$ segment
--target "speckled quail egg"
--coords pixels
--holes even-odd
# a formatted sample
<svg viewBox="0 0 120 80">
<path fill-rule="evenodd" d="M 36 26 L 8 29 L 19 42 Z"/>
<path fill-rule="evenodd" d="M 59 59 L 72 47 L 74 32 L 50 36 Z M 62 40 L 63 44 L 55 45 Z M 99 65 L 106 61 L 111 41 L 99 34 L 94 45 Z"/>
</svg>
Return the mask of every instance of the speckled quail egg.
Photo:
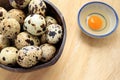
<svg viewBox="0 0 120 80">
<path fill-rule="evenodd" d="M 28 8 L 29 12 L 30 13 L 34 14 L 35 13 L 40 14 L 44 16 L 45 16 L 45 13 L 47 8 L 45 2 L 42 0 L 31 0 L 31 1 Z"/>
<path fill-rule="evenodd" d="M 6 65 L 10 66 L 15 65 L 17 61 L 16 60 L 17 55 L 18 51 L 15 47 L 7 47 L 3 49 L 2 50 L 0 54 L 0 63 Z"/>
<path fill-rule="evenodd" d="M 31 0 L 9 0 L 11 6 L 15 8 L 19 8 L 22 9 L 26 7 L 27 7 L 27 6 Z"/>
<path fill-rule="evenodd" d="M 18 34 L 16 40 L 15 39 L 15 44 L 18 49 L 21 49 L 23 47 L 32 45 L 36 46 L 40 45 L 40 39 L 39 41 L 38 37 L 36 37 L 26 32 L 22 32 Z"/>
<path fill-rule="evenodd" d="M 31 67 L 35 65 L 40 61 L 42 52 L 40 48 L 40 47 L 31 46 L 27 46 L 25 47 L 24 47 L 18 51 L 17 63 L 22 67 L 27 68 Z"/>
<path fill-rule="evenodd" d="M 47 41 L 46 37 L 47 39 L 46 34 L 42 34 L 42 35 L 40 39 L 41 44 L 43 44 L 47 42 Z"/>
<path fill-rule="evenodd" d="M 14 39 L 20 31 L 20 26 L 19 22 L 15 19 L 11 18 L 6 19 L 2 20 L 0 26 L 0 30 L 2 34 L 3 35 L 8 38 L 10 39 Z"/>
<path fill-rule="evenodd" d="M 60 41 L 60 40 L 62 37 L 62 27 L 60 25 L 56 24 L 53 24 L 49 25 L 46 29 L 46 31 L 47 35 L 46 33 L 47 37 L 47 42 L 51 44 L 55 44 Z"/>
<path fill-rule="evenodd" d="M 7 10 L 6 10 L 2 7 L 0 7 L 0 22 L 4 19 L 5 19 L 7 14 Z"/>
<path fill-rule="evenodd" d="M 57 24 L 57 22 L 54 18 L 50 16 L 46 16 L 45 20 L 46 19 L 47 26 L 51 25 L 52 24 Z"/>
<path fill-rule="evenodd" d="M 24 22 L 25 17 L 25 13 L 21 10 L 17 9 L 10 9 L 12 10 L 8 11 L 7 17 L 9 18 L 13 18 L 17 20 L 20 24 L 23 24 Z"/>
<path fill-rule="evenodd" d="M 56 48 L 52 45 L 48 44 L 44 44 L 40 46 L 40 47 L 42 51 L 42 56 L 41 60 L 42 62 L 46 62 L 50 60 L 54 55 L 56 51 Z"/>
<path fill-rule="evenodd" d="M 42 35 L 45 31 L 46 25 L 45 18 L 42 16 L 38 14 L 34 14 L 30 15 L 25 19 L 23 29 L 24 27 L 24 31 L 25 30 L 31 34 L 34 35 L 38 36 Z"/>
<path fill-rule="evenodd" d="M 0 50 L 4 48 L 9 46 L 10 42 L 9 39 L 8 39 L 2 35 L 0 33 Z"/>
</svg>

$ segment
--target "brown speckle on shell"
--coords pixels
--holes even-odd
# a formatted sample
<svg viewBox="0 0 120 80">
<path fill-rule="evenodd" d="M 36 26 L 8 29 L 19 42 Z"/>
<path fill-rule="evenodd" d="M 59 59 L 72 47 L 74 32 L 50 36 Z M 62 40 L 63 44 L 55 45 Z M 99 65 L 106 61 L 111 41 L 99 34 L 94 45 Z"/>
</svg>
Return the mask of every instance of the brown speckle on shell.
<svg viewBox="0 0 120 80">
<path fill-rule="evenodd" d="M 23 49 L 23 50 L 28 51 L 28 49 L 24 48 Z"/>
<path fill-rule="evenodd" d="M 15 32 L 15 36 L 16 35 L 19 33 Z"/>
<path fill-rule="evenodd" d="M 45 27 L 45 26 L 44 24 L 39 27 L 43 28 Z"/>
<path fill-rule="evenodd" d="M 10 35 L 6 36 L 9 38 L 10 38 Z"/>
<path fill-rule="evenodd" d="M 31 49 L 34 49 L 32 46 Z"/>
<path fill-rule="evenodd" d="M 58 39 L 61 40 L 61 38 Z"/>
<path fill-rule="evenodd" d="M 20 42 L 20 40 L 17 41 Z"/>
<path fill-rule="evenodd" d="M 43 28 L 43 31 L 47 30 L 45 29 L 47 28 Z"/>
<path fill-rule="evenodd" d="M 36 4 L 35 7 L 36 10 L 38 8 Z"/>
<path fill-rule="evenodd" d="M 49 36 L 50 36 L 54 38 L 54 37 L 56 34 L 56 32 L 52 31 L 49 32 Z"/>
<path fill-rule="evenodd" d="M 20 56 L 18 56 L 19 61 L 20 60 L 22 60 L 24 59 Z"/>
<path fill-rule="evenodd" d="M 43 17 L 39 17 L 42 19 L 43 21 Z"/>
<path fill-rule="evenodd" d="M 48 24 L 52 24 L 52 22 L 50 21 L 48 21 Z"/>
<path fill-rule="evenodd" d="M 26 39 L 28 40 L 25 40 L 28 44 L 33 45 L 34 45 L 34 41 L 32 40 Z"/>
<path fill-rule="evenodd" d="M 39 40 L 36 41 L 39 42 Z"/>
<path fill-rule="evenodd" d="M 33 26 L 37 26 L 35 24 L 31 24 Z"/>
<path fill-rule="evenodd" d="M 5 57 L 2 58 L 4 62 L 6 59 Z"/>
<path fill-rule="evenodd" d="M 0 17 L 4 16 L 3 15 L 3 12 L 0 12 Z"/>
<path fill-rule="evenodd" d="M 24 29 L 27 30 L 27 28 L 24 24 Z"/>
<path fill-rule="evenodd" d="M 36 57 L 36 61 L 39 61 L 39 59 L 36 55 L 35 59 Z"/>
<path fill-rule="evenodd" d="M 12 26 L 8 25 L 9 28 L 12 28 L 10 27 Z"/>
<path fill-rule="evenodd" d="M 51 20 L 53 20 L 52 17 Z"/>
<path fill-rule="evenodd" d="M 18 53 L 18 51 L 15 52 Z"/>
<path fill-rule="evenodd" d="M 36 48 L 38 50 L 41 48 Z"/>
<path fill-rule="evenodd" d="M 37 33 L 41 33 L 43 31 L 39 30 L 38 29 Z"/>
<path fill-rule="evenodd" d="M 28 23 L 29 24 L 32 22 L 29 20 Z"/>
<path fill-rule="evenodd" d="M 44 5 L 41 9 L 42 11 L 46 10 L 46 7 Z"/>
<path fill-rule="evenodd" d="M 4 28 L 1 29 L 4 31 Z"/>
<path fill-rule="evenodd" d="M 61 30 L 59 30 L 58 33 L 61 34 Z"/>
<path fill-rule="evenodd" d="M 22 17 L 18 17 L 21 19 L 22 19 Z"/>
<path fill-rule="evenodd" d="M 30 38 L 30 35 L 28 35 L 28 38 Z"/>
<path fill-rule="evenodd" d="M 41 0 L 40 5 L 41 7 L 43 4 Z"/>
</svg>

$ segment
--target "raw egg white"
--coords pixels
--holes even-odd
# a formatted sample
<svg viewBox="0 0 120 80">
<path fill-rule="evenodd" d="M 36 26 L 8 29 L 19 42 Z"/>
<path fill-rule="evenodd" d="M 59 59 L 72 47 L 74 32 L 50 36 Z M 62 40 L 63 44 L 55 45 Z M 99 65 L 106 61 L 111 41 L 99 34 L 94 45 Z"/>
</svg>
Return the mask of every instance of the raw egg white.
<svg viewBox="0 0 120 80">
<path fill-rule="evenodd" d="M 96 31 L 104 29 L 106 26 L 106 19 L 104 18 L 105 17 L 99 14 L 92 14 L 88 16 L 87 17 L 87 26 L 91 29 Z"/>
</svg>

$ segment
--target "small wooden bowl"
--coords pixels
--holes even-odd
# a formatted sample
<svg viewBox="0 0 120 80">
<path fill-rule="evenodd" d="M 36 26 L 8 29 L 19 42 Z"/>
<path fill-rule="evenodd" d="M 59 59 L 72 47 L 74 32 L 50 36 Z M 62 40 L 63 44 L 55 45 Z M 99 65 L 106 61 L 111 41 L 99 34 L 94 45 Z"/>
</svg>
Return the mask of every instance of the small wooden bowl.
<svg viewBox="0 0 120 80">
<path fill-rule="evenodd" d="M 48 15 L 54 17 L 58 22 L 58 24 L 62 26 L 63 30 L 63 37 L 61 41 L 56 45 L 57 50 L 55 56 L 49 61 L 45 63 L 39 63 L 36 65 L 30 68 L 23 68 L 19 66 L 11 67 L 0 64 L 0 67 L 10 71 L 19 72 L 28 72 L 37 70 L 43 68 L 50 66 L 56 63 L 58 59 L 59 59 L 61 55 L 65 44 L 66 38 L 66 25 L 64 19 L 64 18 L 61 13 L 50 1 L 46 0 L 44 0 L 47 6 L 47 11 L 46 15 Z M 8 0 L 3 0 L 5 1 L 1 0 L 0 1 L 0 6 L 3 7 L 8 10 L 12 9 L 12 7 L 10 5 Z"/>
</svg>

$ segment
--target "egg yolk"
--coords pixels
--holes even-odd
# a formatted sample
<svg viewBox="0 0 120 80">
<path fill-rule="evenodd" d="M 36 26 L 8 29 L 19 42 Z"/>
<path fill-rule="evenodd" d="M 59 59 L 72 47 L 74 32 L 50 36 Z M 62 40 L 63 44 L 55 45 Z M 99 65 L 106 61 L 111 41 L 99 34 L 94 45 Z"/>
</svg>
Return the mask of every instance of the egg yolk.
<svg viewBox="0 0 120 80">
<path fill-rule="evenodd" d="M 88 19 L 88 25 L 91 29 L 96 30 L 100 30 L 101 29 L 103 24 L 102 19 L 98 16 L 90 16 Z"/>
</svg>

